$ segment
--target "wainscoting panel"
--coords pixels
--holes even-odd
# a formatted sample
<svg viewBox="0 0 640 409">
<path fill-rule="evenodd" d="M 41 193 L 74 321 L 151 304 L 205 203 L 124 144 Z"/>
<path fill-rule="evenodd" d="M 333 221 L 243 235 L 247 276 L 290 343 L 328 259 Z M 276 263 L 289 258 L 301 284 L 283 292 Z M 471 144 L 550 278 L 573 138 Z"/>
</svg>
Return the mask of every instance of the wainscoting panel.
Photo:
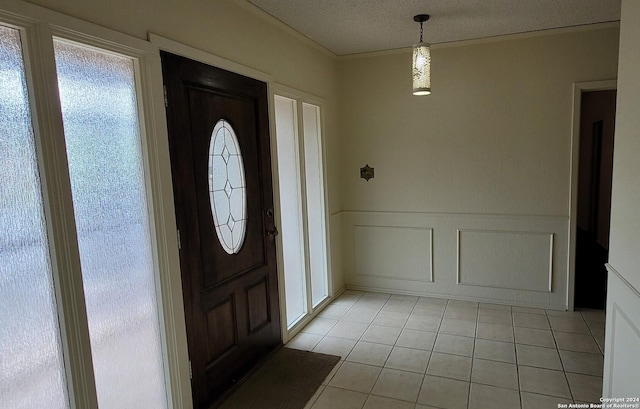
<svg viewBox="0 0 640 409">
<path fill-rule="evenodd" d="M 340 235 L 340 259 L 342 275 L 346 288 L 414 295 L 419 295 L 556 309 L 567 309 L 568 253 L 568 217 L 538 216 L 480 215 L 437 213 L 397 212 L 368 212 L 348 211 L 332 214 L 332 236 Z"/>
<path fill-rule="evenodd" d="M 426 228 L 394 227 L 383 226 L 354 226 L 355 264 L 355 274 L 370 277 L 390 278 L 398 280 L 433 281 L 432 270 L 432 236 L 433 230 Z M 387 257 L 392 253 L 394 257 Z M 399 264 L 398 260 L 403 260 Z"/>
<path fill-rule="evenodd" d="M 458 284 L 522 290 L 550 292 L 552 280 L 553 238 L 553 233 L 518 231 L 462 230 L 458 230 Z"/>
<path fill-rule="evenodd" d="M 640 364 L 640 293 L 625 280 L 622 275 L 610 266 L 607 266 L 608 273 L 607 316 L 605 346 L 605 355 L 603 387 L 603 396 L 610 398 L 639 397 L 640 385 L 640 380 L 637 375 Z"/>
</svg>

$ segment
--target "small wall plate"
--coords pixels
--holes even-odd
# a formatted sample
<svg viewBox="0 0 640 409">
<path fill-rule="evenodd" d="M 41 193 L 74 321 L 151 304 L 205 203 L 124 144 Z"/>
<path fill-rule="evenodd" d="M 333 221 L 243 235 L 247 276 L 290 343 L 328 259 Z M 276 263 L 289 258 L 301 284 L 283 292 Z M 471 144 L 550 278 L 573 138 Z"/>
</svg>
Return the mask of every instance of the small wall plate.
<svg viewBox="0 0 640 409">
<path fill-rule="evenodd" d="M 370 165 L 366 164 L 365 167 L 360 168 L 360 177 L 366 180 L 367 182 L 370 179 L 374 178 L 374 168 L 369 166 Z"/>
</svg>

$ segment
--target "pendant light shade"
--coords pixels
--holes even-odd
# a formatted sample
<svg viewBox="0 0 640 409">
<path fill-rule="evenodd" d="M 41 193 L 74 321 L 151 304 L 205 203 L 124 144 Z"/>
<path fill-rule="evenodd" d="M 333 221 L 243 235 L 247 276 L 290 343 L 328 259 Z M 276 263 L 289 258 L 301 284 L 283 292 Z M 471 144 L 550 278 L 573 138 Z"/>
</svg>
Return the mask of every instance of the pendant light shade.
<svg viewBox="0 0 640 409">
<path fill-rule="evenodd" d="M 423 23 L 428 20 L 430 16 L 426 14 L 415 15 L 413 20 L 420 23 L 420 43 L 413 45 L 412 62 L 412 73 L 413 95 L 427 95 L 431 94 L 431 85 L 430 70 L 431 56 L 429 44 L 423 42 Z"/>
<path fill-rule="evenodd" d="M 413 88 L 413 95 L 427 95 L 431 94 L 430 64 L 431 60 L 430 48 L 428 44 L 422 42 L 413 46 L 413 59 L 412 66 Z"/>
</svg>

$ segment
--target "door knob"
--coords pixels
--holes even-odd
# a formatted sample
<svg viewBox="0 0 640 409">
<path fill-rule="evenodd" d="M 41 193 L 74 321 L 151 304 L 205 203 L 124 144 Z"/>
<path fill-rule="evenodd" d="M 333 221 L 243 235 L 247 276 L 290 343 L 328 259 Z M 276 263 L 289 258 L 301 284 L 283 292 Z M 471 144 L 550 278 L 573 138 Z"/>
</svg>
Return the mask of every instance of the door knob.
<svg viewBox="0 0 640 409">
<path fill-rule="evenodd" d="M 269 240 L 273 241 L 278 234 L 279 234 L 278 229 L 274 226 L 272 229 L 268 230 L 267 234 L 269 238 Z"/>
</svg>

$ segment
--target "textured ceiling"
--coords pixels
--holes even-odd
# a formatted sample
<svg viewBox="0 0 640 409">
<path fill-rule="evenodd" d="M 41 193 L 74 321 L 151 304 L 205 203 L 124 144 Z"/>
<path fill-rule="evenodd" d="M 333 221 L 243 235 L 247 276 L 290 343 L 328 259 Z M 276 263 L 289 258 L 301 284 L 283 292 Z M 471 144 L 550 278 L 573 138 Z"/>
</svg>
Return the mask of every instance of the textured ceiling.
<svg viewBox="0 0 640 409">
<path fill-rule="evenodd" d="M 431 14 L 431 19 L 424 24 L 424 41 L 433 44 L 549 29 L 615 21 L 620 19 L 620 0 L 377 0 L 247 0 L 256 6 L 338 55 L 377 51 L 407 47 L 419 41 L 419 24 L 412 21 L 415 14 Z"/>
</svg>

